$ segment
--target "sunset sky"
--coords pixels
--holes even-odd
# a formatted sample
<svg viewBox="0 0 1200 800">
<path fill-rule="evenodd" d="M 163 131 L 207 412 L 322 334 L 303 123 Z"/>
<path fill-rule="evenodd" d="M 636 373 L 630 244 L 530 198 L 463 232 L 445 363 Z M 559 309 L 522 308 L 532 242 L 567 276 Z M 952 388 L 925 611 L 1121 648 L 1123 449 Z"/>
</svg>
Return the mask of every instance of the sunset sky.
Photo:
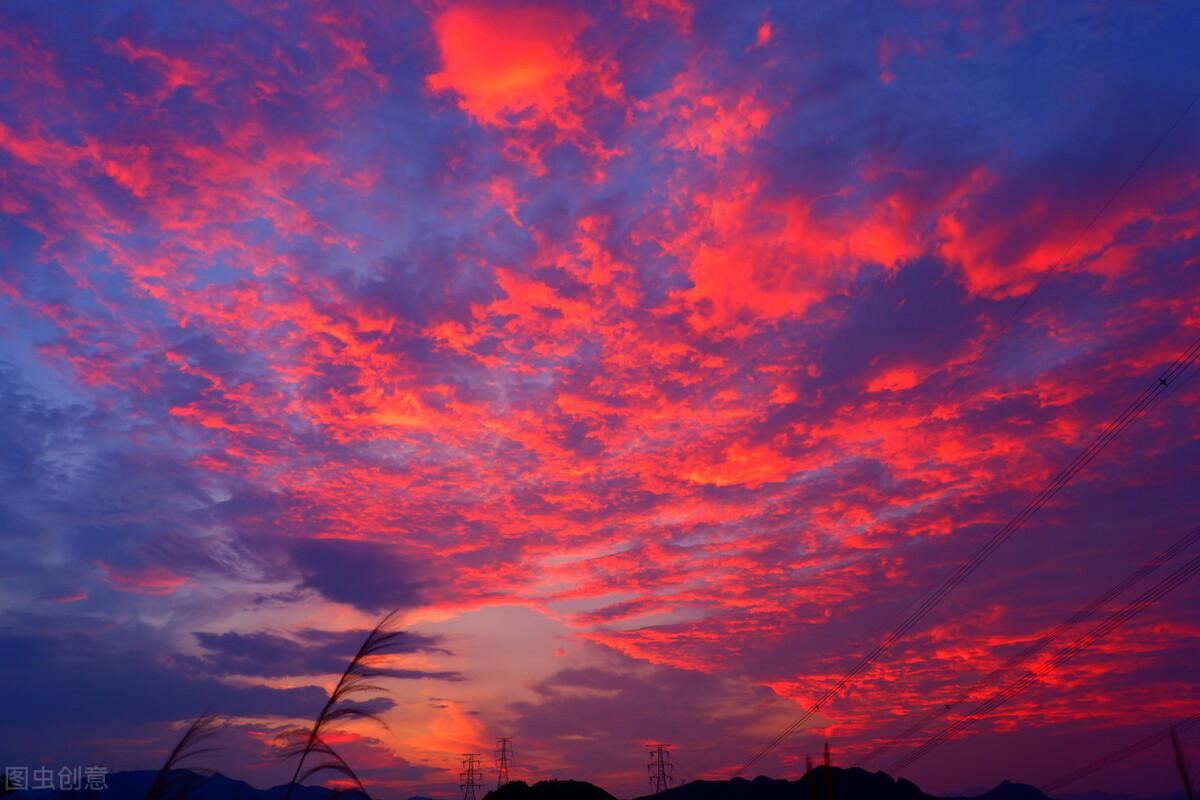
<svg viewBox="0 0 1200 800">
<path fill-rule="evenodd" d="M 336 737 L 337 748 L 384 799 L 457 795 L 459 753 L 491 754 L 496 736 L 514 737 L 516 778 L 586 778 L 625 798 L 646 792 L 646 743 L 671 743 L 678 777 L 726 777 L 805 709 L 1019 509 L 1200 334 L 1200 104 L 1200 14 L 1194 2 L 714 2 L 619 0 L 608 2 L 9 2 L 0 7 L 0 668 L 6 693 L 0 752 L 4 765 L 157 768 L 185 722 L 207 710 L 229 715 L 221 750 L 203 764 L 263 787 L 288 778 L 275 735 L 311 717 L 367 628 L 396 606 L 406 633 L 378 708 L 390 729 L 356 722 Z M 753 771 L 795 778 L 828 735 L 836 764 L 845 765 L 989 672 L 1200 523 L 1200 381 L 1182 380 L 916 628 Z M 1039 784 L 1200 710 L 1200 580 L 1193 580 L 903 774 L 931 793 L 985 789 L 1005 778 Z M 1166 745 L 1072 785 L 1071 790 L 1175 792 L 1180 784 Z M 868 766 L 879 770 L 938 730 L 936 725 Z M 1200 730 L 1182 738 L 1200 764 Z M 1175 568 L 1174 561 L 1105 612 Z"/>
</svg>

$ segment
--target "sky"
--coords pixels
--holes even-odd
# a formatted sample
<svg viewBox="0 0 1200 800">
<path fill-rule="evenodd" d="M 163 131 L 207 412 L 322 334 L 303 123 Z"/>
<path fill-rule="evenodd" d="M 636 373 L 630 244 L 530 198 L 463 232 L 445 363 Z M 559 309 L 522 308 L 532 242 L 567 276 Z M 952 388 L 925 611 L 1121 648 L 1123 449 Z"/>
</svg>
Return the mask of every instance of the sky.
<svg viewBox="0 0 1200 800">
<path fill-rule="evenodd" d="M 0 11 L 0 660 L 7 701 L 0 751 L 4 764 L 156 768 L 190 719 L 208 710 L 227 715 L 221 750 L 203 763 L 262 787 L 287 779 L 278 734 L 311 718 L 367 629 L 394 607 L 403 633 L 374 707 L 388 725 L 348 722 L 333 743 L 381 798 L 456 797 L 460 753 L 492 754 L 496 737 L 514 738 L 514 778 L 586 778 L 626 798 L 646 792 L 646 745 L 671 744 L 679 778 L 726 777 L 813 702 L 1040 489 L 1200 333 L 1200 126 L 1197 10 L 1193 2 L 714 2 L 619 0 L 608 2 L 39 2 L 11 0 Z M 1200 523 L 1200 382 L 1181 381 L 893 648 L 754 769 L 797 778 L 828 736 L 835 764 L 849 765 L 1001 664 Z M 1191 581 L 902 773 L 932 793 L 984 789 L 1004 779 L 1041 783 L 1200 710 L 1200 582 Z M 1175 792 L 1179 780 L 1165 744 L 1075 784 L 1071 790 Z M 933 724 L 869 766 L 879 769 L 937 731 Z M 1175 566 L 1104 606 L 1105 614 Z M 1196 730 L 1182 739 L 1200 763 Z"/>
</svg>

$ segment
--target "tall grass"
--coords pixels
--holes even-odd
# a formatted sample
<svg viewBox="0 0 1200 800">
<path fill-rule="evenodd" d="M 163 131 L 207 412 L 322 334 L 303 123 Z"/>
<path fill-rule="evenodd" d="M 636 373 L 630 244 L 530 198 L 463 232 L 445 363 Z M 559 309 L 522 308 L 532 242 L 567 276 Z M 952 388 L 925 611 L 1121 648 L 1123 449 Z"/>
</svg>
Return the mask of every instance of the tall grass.
<svg viewBox="0 0 1200 800">
<path fill-rule="evenodd" d="M 346 668 L 308 732 L 298 731 L 300 741 L 286 752 L 286 756 L 299 758 L 295 771 L 289 784 L 285 800 L 291 800 L 295 787 L 314 775 L 322 773 L 332 773 L 348 779 L 355 787 L 350 791 L 369 799 L 369 795 L 356 773 L 325 739 L 325 734 L 338 723 L 349 720 L 368 719 L 388 727 L 376 714 L 352 703 L 360 694 L 386 691 L 370 681 L 387 673 L 371 666 L 375 656 L 384 655 L 403 635 L 403 631 L 391 630 L 398 612 L 398 608 L 385 616 L 370 632 Z"/>
<path fill-rule="evenodd" d="M 205 744 L 218 732 L 220 725 L 219 717 L 214 714 L 206 714 L 197 718 L 188 728 L 172 750 L 150 786 L 146 800 L 167 800 L 167 798 L 185 798 L 190 790 L 190 783 L 195 781 L 195 774 L 178 774 L 185 762 L 192 758 L 219 749 Z"/>
<path fill-rule="evenodd" d="M 1183 748 L 1178 735 L 1178 731 L 1172 728 L 1170 735 L 1174 751 L 1176 766 L 1183 783 L 1187 800 L 1195 800 L 1195 795 Z"/>
</svg>

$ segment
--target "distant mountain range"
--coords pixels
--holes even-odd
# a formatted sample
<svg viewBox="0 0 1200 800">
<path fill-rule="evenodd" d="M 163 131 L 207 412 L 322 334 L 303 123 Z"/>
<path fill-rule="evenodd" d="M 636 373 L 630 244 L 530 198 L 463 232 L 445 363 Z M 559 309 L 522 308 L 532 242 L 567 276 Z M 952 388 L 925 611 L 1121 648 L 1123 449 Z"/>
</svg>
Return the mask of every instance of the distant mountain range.
<svg viewBox="0 0 1200 800">
<path fill-rule="evenodd" d="M 679 786 L 655 796 L 660 800 L 936 800 L 905 779 L 896 780 L 881 772 L 872 773 L 862 769 L 847 769 L 820 766 L 815 768 L 798 780 L 774 779 L 762 776 L 749 780 L 739 778 L 723 781 L 696 781 Z M 987 800 L 1036 800 L 1030 797 L 988 797 Z M 1044 800 L 1039 792 L 1037 800 Z"/>
<path fill-rule="evenodd" d="M 925 793 L 909 780 L 893 778 L 882 772 L 819 766 L 798 780 L 772 779 L 764 776 L 749 780 L 740 778 L 724 781 L 695 781 L 638 800 L 731 800 L 1050 800 L 1047 796 L 1033 786 L 1005 781 L 985 793 L 969 798 L 939 798 Z M 483 796 L 483 800 L 617 800 L 598 786 L 581 781 L 551 780 L 528 784 L 518 780 Z M 50 800 L 78 797 L 94 797 L 106 800 L 144 800 L 156 773 L 148 770 L 111 773 L 107 779 L 109 790 L 100 792 L 56 792 L 52 790 L 25 791 L 6 796 L 5 800 Z M 186 800 L 283 800 L 288 788 L 283 785 L 263 790 L 220 774 L 201 775 L 181 770 L 180 776 L 189 779 L 190 790 Z M 299 786 L 293 794 L 293 800 L 336 800 L 338 793 L 325 787 Z M 1070 800 L 1137 800 L 1130 796 L 1093 793 L 1073 796 Z M 1173 795 L 1143 800 L 1177 800 Z M 408 800 L 430 800 L 420 796 Z M 343 800 L 354 795 L 341 795 Z"/>
<path fill-rule="evenodd" d="M 186 770 L 179 770 L 171 776 L 179 779 L 178 785 L 187 785 L 187 800 L 283 800 L 287 793 L 287 785 L 282 785 L 266 789 L 258 789 L 247 783 L 227 777 L 219 773 L 203 775 Z M 108 789 L 103 791 L 59 791 L 55 790 L 19 791 L 3 800 L 60 800 L 67 798 L 94 798 L 106 800 L 144 800 L 158 771 L 145 770 L 110 773 L 107 778 Z M 291 800 L 335 800 L 339 795 L 334 790 L 317 786 L 297 786 Z M 431 800 L 428 798 L 412 798 L 412 800 Z"/>
<path fill-rule="evenodd" d="M 820 766 L 797 780 L 773 779 L 762 776 L 751 780 L 739 778 L 723 781 L 694 781 L 638 800 L 942 800 L 925 793 L 914 784 L 904 779 L 896 780 L 881 772 Z M 574 781 L 545 781 L 530 786 L 520 782 L 515 782 L 485 796 L 484 800 L 615 800 L 612 795 L 593 785 Z M 969 800 L 1050 800 L 1035 787 L 1005 781 L 990 791 Z"/>
</svg>

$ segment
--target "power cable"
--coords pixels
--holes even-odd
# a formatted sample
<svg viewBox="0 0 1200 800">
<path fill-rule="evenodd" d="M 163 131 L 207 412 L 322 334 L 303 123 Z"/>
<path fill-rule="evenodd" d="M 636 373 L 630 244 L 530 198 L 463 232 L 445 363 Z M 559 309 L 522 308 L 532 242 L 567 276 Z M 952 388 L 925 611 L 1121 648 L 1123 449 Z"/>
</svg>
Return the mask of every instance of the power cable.
<svg viewBox="0 0 1200 800">
<path fill-rule="evenodd" d="M 1149 390 L 1145 390 L 1070 464 L 1037 496 L 970 559 L 864 657 L 859 663 L 782 732 L 765 745 L 741 766 L 736 773 L 740 775 L 772 751 L 809 719 L 918 623 L 1013 533 L 1064 486 L 1160 395 L 1174 378 L 1194 362 L 1200 343 L 1198 339 L 1176 361 Z M 1080 241 L 1124 191 L 1200 100 L 1199 91 L 1175 118 L 1117 187 L 1047 272 L 1057 271 Z M 1036 290 L 1037 286 L 1019 304 L 1013 317 L 1023 309 Z M 1178 364 L 1178 372 L 1171 374 Z"/>
<path fill-rule="evenodd" d="M 895 775 L 929 753 L 939 745 L 993 711 L 1015 696 L 1047 675 L 1057 670 L 1120 626 L 1157 602 L 1176 588 L 1200 572 L 1200 554 L 1186 562 L 1169 575 L 1058 652 L 1032 672 L 1027 673 L 979 704 L 967 715 L 944 728 L 921 745 L 891 765 L 887 772 Z"/>
<path fill-rule="evenodd" d="M 913 628 L 979 567 L 987 558 L 1016 532 L 1143 413 L 1200 357 L 1200 337 L 1190 343 L 1171 364 L 1116 417 L 1007 523 L 994 533 L 974 555 L 960 565 L 946 580 L 832 687 L 828 690 L 797 719 L 758 751 L 738 769 L 738 774 L 744 772 L 768 754 L 790 735 L 802 726 L 826 704 Z"/>
<path fill-rule="evenodd" d="M 862 767 L 896 745 L 910 739 L 931 723 L 946 715 L 955 707 L 995 685 L 1014 669 L 1038 655 L 1069 630 L 1091 618 L 1099 611 L 1160 567 L 1188 549 L 1200 538 L 1200 527 L 1196 527 L 1165 550 L 1157 553 L 1118 583 L 1107 590 L 1007 660 L 1001 665 L 960 693 L 954 699 L 937 706 L 903 731 L 887 739 L 857 761 L 855 766 Z"/>
</svg>

